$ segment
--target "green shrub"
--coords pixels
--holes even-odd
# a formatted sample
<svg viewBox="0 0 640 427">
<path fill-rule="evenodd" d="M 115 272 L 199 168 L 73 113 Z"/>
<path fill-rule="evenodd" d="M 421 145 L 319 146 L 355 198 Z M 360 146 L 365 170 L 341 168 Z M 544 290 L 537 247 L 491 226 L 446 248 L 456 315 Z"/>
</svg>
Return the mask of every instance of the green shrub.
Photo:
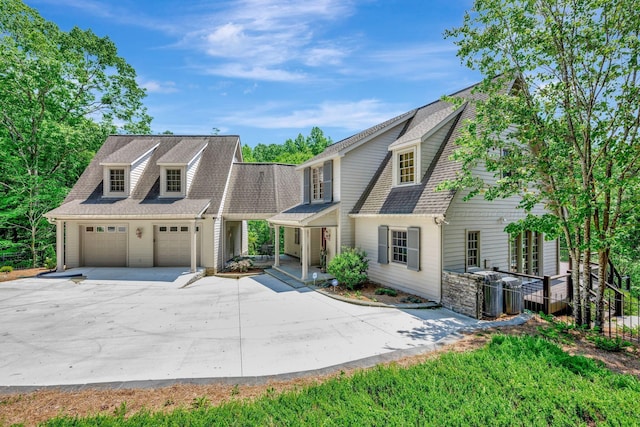
<svg viewBox="0 0 640 427">
<path fill-rule="evenodd" d="M 378 295 L 387 295 L 392 297 L 396 297 L 398 294 L 396 290 L 388 288 L 378 288 L 375 290 L 375 294 Z"/>
<path fill-rule="evenodd" d="M 56 260 L 52 258 L 48 257 L 46 257 L 44 263 L 44 267 L 50 270 L 55 269 L 57 265 Z"/>
<path fill-rule="evenodd" d="M 620 352 L 631 346 L 630 342 L 626 341 L 619 337 L 610 338 L 605 336 L 593 336 L 591 339 L 594 343 L 597 348 L 607 351 L 612 352 Z"/>
<path fill-rule="evenodd" d="M 8 265 L 6 266 L 0 267 L 0 273 L 9 273 L 13 271 L 13 267 Z"/>
<path fill-rule="evenodd" d="M 368 279 L 367 273 L 368 265 L 368 260 L 365 252 L 357 248 L 353 248 L 343 247 L 341 254 L 335 256 L 329 263 L 326 270 L 337 279 L 340 284 L 344 284 L 348 289 L 352 290 L 361 285 Z"/>
</svg>

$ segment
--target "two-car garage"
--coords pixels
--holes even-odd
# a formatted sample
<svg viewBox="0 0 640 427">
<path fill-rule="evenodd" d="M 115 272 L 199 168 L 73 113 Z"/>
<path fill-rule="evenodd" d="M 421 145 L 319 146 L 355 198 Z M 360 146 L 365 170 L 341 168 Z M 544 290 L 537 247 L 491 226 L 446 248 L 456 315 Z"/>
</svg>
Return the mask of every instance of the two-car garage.
<svg viewBox="0 0 640 427">
<path fill-rule="evenodd" d="M 113 225 L 105 224 L 80 225 L 81 264 L 85 266 L 108 267 L 128 267 L 129 251 L 144 245 L 144 241 L 134 241 L 136 248 L 130 248 L 129 242 L 130 234 L 132 239 L 142 239 L 126 224 Z M 174 267 L 189 266 L 191 262 L 191 224 L 161 224 L 153 226 L 153 242 L 149 241 L 149 244 L 153 244 L 153 266 L 160 267 Z M 196 248 L 199 248 L 199 230 L 196 226 L 197 239 Z M 197 249 L 197 264 L 200 264 L 200 253 Z"/>
</svg>

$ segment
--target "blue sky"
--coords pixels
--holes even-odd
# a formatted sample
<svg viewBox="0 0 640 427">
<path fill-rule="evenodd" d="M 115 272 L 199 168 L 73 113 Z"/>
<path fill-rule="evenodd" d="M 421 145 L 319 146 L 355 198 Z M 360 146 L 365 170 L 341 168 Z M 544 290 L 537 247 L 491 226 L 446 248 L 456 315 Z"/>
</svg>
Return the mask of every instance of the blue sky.
<svg viewBox="0 0 640 427">
<path fill-rule="evenodd" d="M 454 42 L 443 38 L 444 30 L 461 24 L 464 12 L 471 7 L 471 0 L 239 0 L 232 1 L 126 0 L 25 0 L 27 4 L 64 30 L 77 26 L 111 38 L 120 53 L 137 71 L 139 84 L 147 89 L 145 104 L 153 117 L 152 130 L 158 133 L 169 130 L 177 134 L 211 134 L 216 127 L 220 134 L 238 134 L 245 145 L 280 143 L 301 133 L 306 136 L 314 125 L 319 127 L 336 142 L 366 128 L 474 83 L 480 79 L 480 75 L 464 68 L 457 57 Z"/>
</svg>

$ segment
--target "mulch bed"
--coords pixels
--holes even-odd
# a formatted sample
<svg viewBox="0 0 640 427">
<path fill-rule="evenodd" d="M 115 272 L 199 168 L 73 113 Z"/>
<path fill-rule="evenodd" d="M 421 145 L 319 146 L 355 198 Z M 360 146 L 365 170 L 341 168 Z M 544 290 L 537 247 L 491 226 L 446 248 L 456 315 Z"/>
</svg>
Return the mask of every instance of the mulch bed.
<svg viewBox="0 0 640 427">
<path fill-rule="evenodd" d="M 398 304 L 427 303 L 430 300 L 408 293 L 394 289 L 390 291 L 397 293 L 395 296 L 383 293 L 377 294 L 380 289 L 390 289 L 382 285 L 374 282 L 367 282 L 353 290 L 349 290 L 344 286 L 340 285 L 335 288 L 330 286 L 324 289 L 328 293 L 334 293 L 344 298 L 365 302 L 377 302 L 391 305 Z"/>
<path fill-rule="evenodd" d="M 2 282 L 14 280 L 24 278 L 34 277 L 38 274 L 44 272 L 51 271 L 45 268 L 33 268 L 31 269 L 26 269 L 14 270 L 8 273 L 0 273 L 0 282 Z"/>
</svg>

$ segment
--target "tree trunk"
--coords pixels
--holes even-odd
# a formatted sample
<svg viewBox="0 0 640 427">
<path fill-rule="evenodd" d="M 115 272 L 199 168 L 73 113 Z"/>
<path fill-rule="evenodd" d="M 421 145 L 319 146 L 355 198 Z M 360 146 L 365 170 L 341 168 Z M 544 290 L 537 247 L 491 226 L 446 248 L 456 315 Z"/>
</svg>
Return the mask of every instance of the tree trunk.
<svg viewBox="0 0 640 427">
<path fill-rule="evenodd" d="M 605 316 L 604 295 L 606 288 L 607 272 L 609 257 L 609 249 L 604 249 L 599 251 L 598 256 L 599 260 L 598 273 L 598 285 L 596 297 L 596 313 L 595 326 L 601 329 L 604 324 Z"/>
</svg>

